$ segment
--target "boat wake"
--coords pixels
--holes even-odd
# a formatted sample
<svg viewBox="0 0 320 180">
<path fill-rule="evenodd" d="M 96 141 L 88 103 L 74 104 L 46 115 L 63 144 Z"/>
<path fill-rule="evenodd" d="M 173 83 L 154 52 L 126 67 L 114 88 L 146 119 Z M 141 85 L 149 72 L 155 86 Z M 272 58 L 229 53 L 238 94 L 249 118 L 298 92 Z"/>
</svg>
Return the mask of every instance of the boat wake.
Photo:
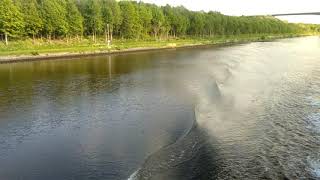
<svg viewBox="0 0 320 180">
<path fill-rule="evenodd" d="M 318 82 L 319 72 L 314 70 L 318 66 L 318 62 L 313 60 L 307 63 L 296 58 L 295 54 L 287 52 L 290 56 L 287 61 L 275 62 L 271 56 L 273 51 L 285 52 L 287 47 L 279 47 L 281 51 L 277 49 L 263 48 L 258 42 L 245 47 L 250 47 L 251 51 L 243 50 L 241 46 L 230 50 L 238 57 L 246 57 L 237 62 L 235 57 L 224 55 L 222 61 L 209 60 L 205 67 L 198 67 L 196 80 L 191 83 L 194 87 L 188 87 L 195 93 L 196 101 L 194 108 L 194 124 L 190 131 L 174 143 L 161 149 L 148 157 L 142 166 L 132 175 L 130 179 L 215 179 L 318 179 L 320 175 L 319 149 L 320 145 L 319 136 L 320 123 Z M 206 55 L 198 59 L 206 60 Z M 252 53 L 260 59 L 253 58 Z"/>
<path fill-rule="evenodd" d="M 209 139 L 211 139 L 207 131 L 202 128 L 203 121 L 198 121 L 201 115 L 202 111 L 205 111 L 205 108 L 210 107 L 212 108 L 214 103 L 219 101 L 221 95 L 218 86 L 216 82 L 211 82 L 205 89 L 204 97 L 198 99 L 198 103 L 195 107 L 194 118 L 194 122 L 192 127 L 186 134 L 181 137 L 174 143 L 162 148 L 147 158 L 142 167 L 132 174 L 128 180 L 145 179 L 206 179 L 213 178 L 215 174 L 215 170 L 218 159 L 213 156 L 216 151 L 211 140 L 208 144 Z"/>
</svg>

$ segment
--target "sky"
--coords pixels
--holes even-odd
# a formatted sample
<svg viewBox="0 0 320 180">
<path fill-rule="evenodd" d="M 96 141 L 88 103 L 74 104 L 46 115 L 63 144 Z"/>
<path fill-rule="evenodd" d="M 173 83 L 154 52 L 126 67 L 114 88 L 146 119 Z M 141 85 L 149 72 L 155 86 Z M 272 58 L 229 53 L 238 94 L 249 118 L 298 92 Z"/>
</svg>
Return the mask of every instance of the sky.
<svg viewBox="0 0 320 180">
<path fill-rule="evenodd" d="M 243 15 L 263 15 L 285 13 L 291 13 L 314 12 L 320 12 L 320 0 L 142 0 L 143 2 L 152 3 L 159 5 L 164 5 L 169 4 L 175 6 L 182 5 L 191 10 L 200 11 L 200 10 L 209 11 L 217 11 L 227 15 L 234 15 L 238 16 Z M 306 16 L 293 16 L 277 17 L 287 21 L 292 22 L 313 23 L 320 24 L 320 16 L 315 16 L 310 15 Z"/>
</svg>

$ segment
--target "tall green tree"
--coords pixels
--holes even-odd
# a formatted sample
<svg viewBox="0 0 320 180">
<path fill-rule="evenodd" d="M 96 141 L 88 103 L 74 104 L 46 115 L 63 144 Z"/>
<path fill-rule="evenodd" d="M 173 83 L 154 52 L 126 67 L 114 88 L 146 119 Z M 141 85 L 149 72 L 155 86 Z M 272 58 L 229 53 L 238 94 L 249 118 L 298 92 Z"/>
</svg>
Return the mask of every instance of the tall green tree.
<svg viewBox="0 0 320 180">
<path fill-rule="evenodd" d="M 25 26 L 25 33 L 29 36 L 35 38 L 36 35 L 41 31 L 43 26 L 43 22 L 41 18 L 40 11 L 39 13 L 38 5 L 36 0 L 21 0 L 21 10 L 23 14 L 23 18 Z"/>
<path fill-rule="evenodd" d="M 12 0 L 0 0 L 0 31 L 5 37 L 5 42 L 7 46 L 8 44 L 8 37 L 16 37 L 22 34 L 24 26 L 23 17 L 21 13 L 17 7 L 14 4 Z"/>
<path fill-rule="evenodd" d="M 194 35 L 201 36 L 199 35 L 203 35 L 205 24 L 205 17 L 203 13 L 201 12 L 195 12 L 197 13 L 193 13 L 191 16 L 190 22 L 191 24 L 190 32 Z"/>
<path fill-rule="evenodd" d="M 74 0 L 67 0 L 66 9 L 67 15 L 66 13 L 66 18 L 68 25 L 68 35 L 73 36 L 77 36 L 82 35 L 84 30 L 83 25 L 83 18 L 76 5 L 76 1 Z"/>
<path fill-rule="evenodd" d="M 103 21 L 101 11 L 101 6 L 100 1 L 94 0 L 87 0 L 83 2 L 85 2 L 84 9 L 84 20 L 86 29 L 86 33 L 89 35 L 90 33 L 92 36 L 94 41 L 96 42 L 96 38 L 97 34 L 100 34 L 103 30 Z"/>
<path fill-rule="evenodd" d="M 47 36 L 50 40 L 52 36 L 56 37 L 60 37 L 84 35 L 92 35 L 94 42 L 98 35 L 106 34 L 106 40 L 112 40 L 114 34 L 115 36 L 131 39 L 146 38 L 153 36 L 158 39 L 164 36 L 169 37 L 198 36 L 229 35 L 252 34 L 274 34 L 315 32 L 320 31 L 319 26 L 315 25 L 291 24 L 280 20 L 270 16 L 241 17 L 233 16 L 227 16 L 217 12 L 200 12 L 188 10 L 182 6 L 176 7 L 167 6 L 161 7 L 151 4 L 126 0 L 121 1 L 115 0 L 0 0 L 0 35 L 5 37 L 7 43 L 8 37 L 33 37 L 37 35 Z"/>
<path fill-rule="evenodd" d="M 122 23 L 123 19 L 121 10 L 119 4 L 116 0 L 109 0 L 109 6 L 111 7 L 113 19 L 112 30 L 113 33 L 119 34 L 120 27 Z"/>
<path fill-rule="evenodd" d="M 139 23 L 141 24 L 142 28 L 142 33 L 144 36 L 148 36 L 151 31 L 152 27 L 151 28 L 152 13 L 150 9 L 143 3 L 139 3 L 138 8 L 139 17 L 140 22 Z"/>
<path fill-rule="evenodd" d="M 41 18 L 42 16 L 44 26 L 43 27 L 43 34 L 47 36 L 50 40 L 52 36 L 56 37 L 59 36 L 63 36 L 67 34 L 69 28 L 66 16 L 67 12 L 66 9 L 66 2 L 63 0 L 39 0 L 39 6 L 41 9 Z"/>
<path fill-rule="evenodd" d="M 113 34 L 119 34 L 119 30 L 122 23 L 122 16 L 120 7 L 117 1 L 113 0 L 102 0 L 102 15 L 105 31 L 107 28 L 109 25 L 110 37 L 112 41 Z"/>
<path fill-rule="evenodd" d="M 102 0 L 102 6 L 101 11 L 103 23 L 103 27 L 105 35 L 105 38 L 106 42 L 110 40 L 111 40 L 112 29 L 113 25 L 114 18 L 113 17 L 113 13 L 111 7 L 109 3 L 109 0 Z"/>
<path fill-rule="evenodd" d="M 155 40 L 156 39 L 158 38 L 160 33 L 161 33 L 161 29 L 162 30 L 165 23 L 165 18 L 163 12 L 161 8 L 154 5 L 155 6 L 151 6 L 152 18 L 151 22 L 152 28 L 152 32 L 154 36 Z"/>
<path fill-rule="evenodd" d="M 120 3 L 121 13 L 122 11 L 123 20 L 120 29 L 121 36 L 124 38 L 138 38 L 140 35 L 140 31 L 139 33 L 140 28 L 138 22 L 139 24 L 139 17 L 135 7 L 132 2 L 126 1 L 121 1 Z"/>
</svg>

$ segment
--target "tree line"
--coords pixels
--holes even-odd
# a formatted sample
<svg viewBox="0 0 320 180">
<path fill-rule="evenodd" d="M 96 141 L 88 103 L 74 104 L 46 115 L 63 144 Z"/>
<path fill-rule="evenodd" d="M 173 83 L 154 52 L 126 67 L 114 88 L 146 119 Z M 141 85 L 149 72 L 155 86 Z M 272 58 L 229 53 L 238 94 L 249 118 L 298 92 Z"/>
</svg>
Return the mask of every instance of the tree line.
<svg viewBox="0 0 320 180">
<path fill-rule="evenodd" d="M 90 36 L 95 41 L 97 36 L 105 36 L 107 40 L 111 40 L 114 36 L 127 39 L 162 38 L 189 36 L 197 36 L 202 37 L 206 36 L 227 35 L 252 34 L 267 34 L 300 33 L 309 30 L 316 31 L 320 31 L 319 26 L 310 26 L 287 23 L 272 17 L 267 16 L 245 17 L 227 16 L 217 12 L 197 12 L 188 10 L 182 6 L 176 7 L 172 7 L 168 5 L 161 7 L 151 4 L 141 2 L 129 1 L 103 0 L 0 0 L 0 35 L 7 43 L 9 38 L 45 38 L 49 39 L 58 38 Z"/>
</svg>

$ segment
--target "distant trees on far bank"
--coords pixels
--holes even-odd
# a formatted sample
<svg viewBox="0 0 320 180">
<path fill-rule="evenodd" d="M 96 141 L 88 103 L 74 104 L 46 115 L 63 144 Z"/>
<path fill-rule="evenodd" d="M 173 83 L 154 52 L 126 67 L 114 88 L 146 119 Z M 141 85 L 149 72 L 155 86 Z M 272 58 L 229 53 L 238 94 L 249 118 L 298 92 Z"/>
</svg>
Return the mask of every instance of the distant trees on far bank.
<svg viewBox="0 0 320 180">
<path fill-rule="evenodd" d="M 217 12 L 196 12 L 188 10 L 182 6 L 176 7 L 172 7 L 168 5 L 161 7 L 152 4 L 148 4 L 140 2 L 128 1 L 104 0 L 0 0 L 0 36 L 7 44 L 9 38 L 46 38 L 48 39 L 91 36 L 95 42 L 96 36 L 105 36 L 106 41 L 110 41 L 114 37 L 129 39 L 136 39 L 153 38 L 157 39 L 164 38 L 190 36 L 204 37 L 208 36 L 223 35 L 258 34 L 276 34 L 291 33 L 320 32 L 320 27 L 317 25 L 306 25 L 286 23 L 275 18 L 267 16 L 247 17 L 243 16 L 239 17 L 223 15 Z"/>
</svg>

